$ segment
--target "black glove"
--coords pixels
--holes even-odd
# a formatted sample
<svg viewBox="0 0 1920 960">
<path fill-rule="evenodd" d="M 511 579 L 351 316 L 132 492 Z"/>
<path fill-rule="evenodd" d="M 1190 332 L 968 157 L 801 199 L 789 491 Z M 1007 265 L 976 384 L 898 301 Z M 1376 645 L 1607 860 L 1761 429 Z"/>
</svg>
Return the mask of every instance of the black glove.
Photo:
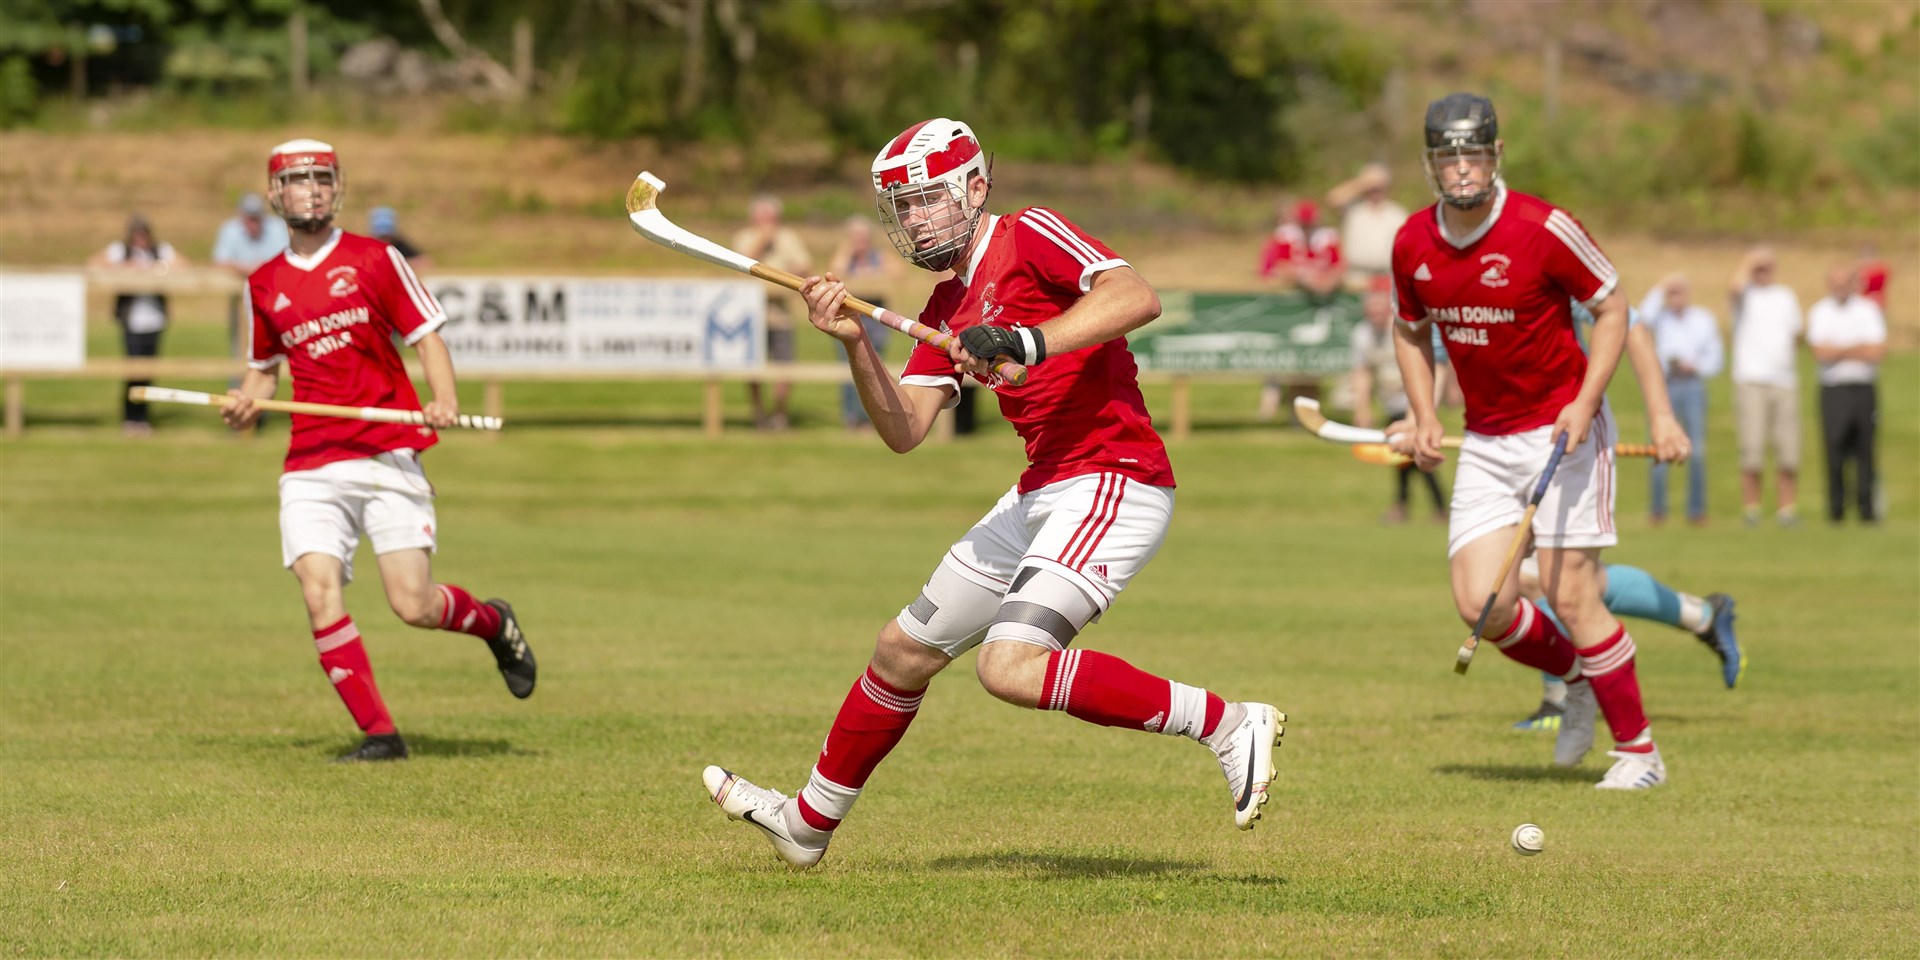
<svg viewBox="0 0 1920 960">
<path fill-rule="evenodd" d="M 1038 328 L 1015 325 L 1009 328 L 982 323 L 962 331 L 959 336 L 962 347 L 974 356 L 990 361 L 1002 355 L 1021 365 L 1031 367 L 1040 363 L 1047 356 L 1044 337 Z"/>
</svg>

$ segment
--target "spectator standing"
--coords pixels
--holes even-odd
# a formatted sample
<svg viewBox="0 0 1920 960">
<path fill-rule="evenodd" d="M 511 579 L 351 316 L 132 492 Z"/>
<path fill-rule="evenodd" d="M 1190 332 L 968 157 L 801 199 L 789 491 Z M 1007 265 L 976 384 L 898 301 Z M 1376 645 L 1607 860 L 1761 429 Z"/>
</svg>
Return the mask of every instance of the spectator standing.
<svg viewBox="0 0 1920 960">
<path fill-rule="evenodd" d="M 1325 297 L 1339 289 L 1343 270 L 1338 230 L 1319 225 L 1319 207 L 1311 200 L 1290 201 L 1283 198 L 1276 210 L 1278 224 L 1263 249 L 1260 276 L 1265 281 L 1294 285 L 1311 297 Z M 1259 416 L 1262 421 L 1274 419 L 1281 405 L 1283 388 L 1277 377 L 1264 381 L 1259 407 Z"/>
<path fill-rule="evenodd" d="M 289 246 L 289 232 L 283 220 L 267 213 L 264 199 L 257 192 L 242 195 L 234 216 L 223 223 L 218 231 L 212 253 L 212 263 L 232 271 L 242 282 L 259 266 L 283 252 Z M 240 357 L 244 345 L 241 296 L 236 293 L 229 301 L 228 339 L 230 356 Z M 229 387 L 239 384 L 235 379 Z"/>
<path fill-rule="evenodd" d="M 90 268 L 132 271 L 159 276 L 165 275 L 172 268 L 189 266 L 188 261 L 167 244 L 157 241 L 148 221 L 136 213 L 129 219 L 123 240 L 112 243 L 88 261 Z M 168 321 L 168 299 L 162 291 L 139 292 L 122 289 L 115 298 L 114 317 L 122 331 L 125 353 L 129 358 L 157 356 L 162 335 Z M 129 400 L 123 390 L 123 433 L 128 436 L 144 437 L 152 434 L 148 404 Z M 125 388 L 150 385 L 150 379 L 136 379 L 125 382 Z"/>
<path fill-rule="evenodd" d="M 734 236 L 732 246 L 735 251 L 778 269 L 800 276 L 806 276 L 814 272 L 811 255 L 797 232 L 781 223 L 782 205 L 778 197 L 762 193 L 751 202 L 749 225 Z M 767 360 L 775 364 L 791 364 L 795 358 L 794 318 L 791 294 L 775 292 L 769 295 L 767 321 Z M 774 384 L 771 411 L 763 402 L 763 383 L 750 382 L 748 390 L 756 427 L 769 430 L 786 430 L 789 425 L 788 403 L 792 389 L 791 381 Z"/>
<path fill-rule="evenodd" d="M 1731 285 L 1733 336 L 1732 372 L 1741 473 L 1744 519 L 1749 526 L 1757 525 L 1761 516 L 1762 477 L 1768 447 L 1773 448 L 1777 478 L 1777 522 L 1786 527 L 1797 523 L 1797 475 L 1800 453 L 1800 435 L 1795 344 L 1803 329 L 1800 303 L 1793 289 L 1776 281 L 1776 261 L 1772 250 L 1762 247 L 1749 252 L 1734 273 Z"/>
<path fill-rule="evenodd" d="M 397 231 L 397 213 L 392 207 L 382 206 L 373 208 L 369 213 L 369 232 L 373 238 L 393 246 L 407 262 L 409 267 L 417 273 L 429 271 L 433 268 L 431 257 Z"/>
<path fill-rule="evenodd" d="M 1385 164 L 1373 163 L 1363 167 L 1355 177 L 1331 189 L 1327 196 L 1328 206 L 1341 212 L 1340 242 L 1346 262 L 1347 282 L 1352 289 L 1367 290 L 1373 278 L 1389 275 L 1394 236 L 1407 218 L 1407 211 L 1387 197 L 1392 178 Z"/>
<path fill-rule="evenodd" d="M 1808 311 L 1806 339 L 1819 365 L 1820 406 L 1826 463 L 1829 520 L 1837 524 L 1844 519 L 1846 496 L 1845 464 L 1850 459 L 1854 465 L 1854 481 L 1859 520 L 1870 524 L 1878 521 L 1879 511 L 1876 496 L 1875 451 L 1877 424 L 1877 367 L 1884 357 L 1887 333 L 1883 313 L 1877 304 L 1858 292 L 1859 279 L 1856 265 L 1846 264 L 1833 266 L 1828 277 L 1829 296 L 1815 303 Z"/>
<path fill-rule="evenodd" d="M 1362 297 L 1362 320 L 1354 329 L 1352 345 L 1352 389 L 1355 424 L 1363 429 L 1374 426 L 1373 404 L 1376 391 L 1388 422 L 1405 420 L 1409 413 L 1409 406 L 1395 353 L 1392 330 L 1393 302 L 1390 277 L 1380 276 Z M 1404 523 L 1409 515 L 1410 483 L 1417 473 L 1430 493 L 1435 521 L 1446 520 L 1445 498 L 1433 472 L 1421 470 L 1409 460 L 1395 468 L 1396 498 L 1383 518 L 1387 523 Z"/>
<path fill-rule="evenodd" d="M 873 244 L 872 223 L 864 217 L 854 216 L 847 220 L 843 240 L 830 258 L 828 270 L 846 283 L 850 293 L 878 306 L 885 306 L 899 273 L 900 260 L 896 257 L 884 257 Z M 844 425 L 851 431 L 871 429 L 871 420 L 859 399 L 856 387 L 850 382 L 841 386 L 841 412 Z M 890 327 L 874 319 L 862 317 L 861 321 L 878 356 L 885 359 Z M 846 360 L 844 344 L 835 340 L 842 359 Z"/>
<path fill-rule="evenodd" d="M 1687 464 L 1688 473 L 1686 513 L 1690 524 L 1704 526 L 1708 518 L 1706 449 L 1707 381 L 1719 374 L 1724 364 L 1724 348 L 1715 316 L 1709 310 L 1691 302 L 1689 280 L 1676 272 L 1651 289 L 1640 310 L 1650 326 L 1673 409 L 1692 445 Z M 1657 526 L 1668 517 L 1668 463 L 1656 461 L 1651 468 L 1651 521 Z"/>
<path fill-rule="evenodd" d="M 1260 276 L 1265 281 L 1291 283 L 1310 292 L 1321 294 L 1330 293 L 1339 286 L 1343 266 L 1339 230 L 1319 224 L 1319 207 L 1310 199 L 1293 203 L 1283 200 L 1276 211 L 1278 223 L 1263 249 Z"/>
</svg>

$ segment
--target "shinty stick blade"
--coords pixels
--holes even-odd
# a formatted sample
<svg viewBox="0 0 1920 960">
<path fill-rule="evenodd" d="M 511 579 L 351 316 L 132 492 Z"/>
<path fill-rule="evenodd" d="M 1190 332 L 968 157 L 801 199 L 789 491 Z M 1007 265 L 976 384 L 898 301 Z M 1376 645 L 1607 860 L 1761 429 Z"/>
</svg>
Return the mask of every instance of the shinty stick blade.
<svg viewBox="0 0 1920 960">
<path fill-rule="evenodd" d="M 648 171 L 643 171 L 636 178 L 626 194 L 626 209 L 631 214 L 650 209 L 657 209 L 657 196 L 667 188 L 663 181 Z"/>
<path fill-rule="evenodd" d="M 1412 463 L 1413 459 L 1409 456 L 1395 452 L 1387 444 L 1356 444 L 1350 448 L 1355 459 L 1365 463 L 1387 466 L 1399 466 Z"/>
</svg>

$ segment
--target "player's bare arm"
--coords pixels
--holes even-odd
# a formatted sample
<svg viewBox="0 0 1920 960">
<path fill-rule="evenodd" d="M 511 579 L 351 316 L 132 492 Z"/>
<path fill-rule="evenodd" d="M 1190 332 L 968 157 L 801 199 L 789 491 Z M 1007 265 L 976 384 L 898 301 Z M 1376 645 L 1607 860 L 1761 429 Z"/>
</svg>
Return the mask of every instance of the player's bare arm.
<svg viewBox="0 0 1920 960">
<path fill-rule="evenodd" d="M 1658 356 L 1654 336 L 1646 326 L 1630 326 L 1626 339 L 1626 352 L 1640 386 L 1649 419 L 1649 436 L 1655 448 L 1655 458 L 1662 462 L 1675 462 L 1686 459 L 1691 453 L 1691 442 L 1675 416 Z"/>
<path fill-rule="evenodd" d="M 454 370 L 448 349 L 437 332 L 429 332 L 414 344 L 421 363 L 433 398 L 421 407 L 429 425 L 439 429 L 451 428 L 455 423 L 459 410 Z"/>
<path fill-rule="evenodd" d="M 1884 360 L 1886 349 L 1883 343 L 1861 344 L 1849 346 L 1833 346 L 1809 345 L 1816 360 L 1822 363 L 1830 363 L 1846 360 L 1858 360 L 1878 364 Z"/>
<path fill-rule="evenodd" d="M 1414 457 L 1417 465 L 1424 470 L 1435 469 L 1443 460 L 1441 441 L 1444 432 L 1434 402 L 1434 374 L 1435 362 L 1432 340 L 1427 321 L 1413 327 L 1399 320 L 1393 324 L 1396 361 L 1401 371 L 1413 425 L 1408 452 Z"/>
<path fill-rule="evenodd" d="M 990 373 L 988 363 L 997 355 L 1031 366 L 1048 356 L 1067 353 L 1122 337 L 1158 318 L 1162 308 L 1154 287 L 1130 267 L 1121 266 L 1103 271 L 1093 277 L 1088 293 L 1062 314 L 1035 327 L 1014 331 L 982 325 L 961 333 L 960 343 L 949 349 L 952 357 L 963 373 L 985 376 Z M 976 350 L 996 351 L 983 359 Z"/>
<path fill-rule="evenodd" d="M 875 430 L 891 450 L 901 454 L 913 449 L 925 439 L 950 394 L 948 389 L 898 384 L 882 362 L 857 315 L 844 306 L 848 293 L 845 283 L 832 273 L 805 278 L 800 291 L 808 306 L 809 321 L 818 329 L 844 343 L 855 389 Z"/>
<path fill-rule="evenodd" d="M 1605 397 L 1605 392 L 1624 350 L 1629 319 L 1628 306 L 1624 298 L 1616 294 L 1612 294 L 1590 308 L 1595 318 L 1586 371 L 1579 395 L 1560 412 L 1553 426 L 1553 437 L 1565 436 L 1568 449 L 1579 446 L 1585 439 Z"/>
<path fill-rule="evenodd" d="M 263 412 L 254 404 L 256 399 L 271 399 L 277 391 L 279 365 L 266 370 L 250 368 L 245 373 L 239 386 L 227 392 L 235 401 L 222 408 L 222 419 L 235 430 L 249 429 Z"/>
</svg>

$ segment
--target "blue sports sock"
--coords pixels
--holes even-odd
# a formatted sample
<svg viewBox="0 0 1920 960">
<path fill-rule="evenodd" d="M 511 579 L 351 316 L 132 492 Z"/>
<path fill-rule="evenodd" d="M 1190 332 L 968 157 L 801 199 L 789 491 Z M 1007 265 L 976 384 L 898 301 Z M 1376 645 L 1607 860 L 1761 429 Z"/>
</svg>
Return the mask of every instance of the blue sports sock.
<svg viewBox="0 0 1920 960">
<path fill-rule="evenodd" d="M 1639 568 L 1620 564 L 1605 565 L 1607 580 L 1603 601 L 1608 610 L 1616 615 L 1656 621 L 1677 627 L 1684 627 L 1681 620 L 1682 606 L 1680 597 L 1674 590 L 1659 582 L 1649 573 Z"/>
</svg>

